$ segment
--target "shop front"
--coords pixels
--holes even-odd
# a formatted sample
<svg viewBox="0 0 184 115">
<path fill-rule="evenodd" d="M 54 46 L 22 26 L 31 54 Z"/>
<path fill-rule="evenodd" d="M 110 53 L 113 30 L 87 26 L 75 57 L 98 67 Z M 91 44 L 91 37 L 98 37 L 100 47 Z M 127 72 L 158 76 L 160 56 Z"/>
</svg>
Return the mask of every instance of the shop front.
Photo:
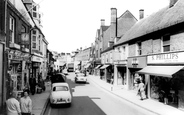
<svg viewBox="0 0 184 115">
<path fill-rule="evenodd" d="M 139 74 L 138 76 L 137 72 L 143 68 L 147 66 L 146 60 L 146 56 L 138 56 L 136 57 L 129 57 L 128 60 L 128 65 L 127 63 L 128 67 L 127 70 L 128 78 L 127 76 L 128 80 L 127 78 L 128 88 L 129 90 L 133 90 L 133 91 L 137 92 L 138 84 L 138 83 L 137 79 L 141 78 L 139 79 L 143 80 L 143 83 L 147 84 L 147 80 L 146 80 L 147 78 L 143 75 L 145 74 Z"/>
<path fill-rule="evenodd" d="M 10 79 L 9 78 L 10 82 L 9 80 L 10 88 L 10 93 L 12 92 L 16 92 L 21 93 L 25 87 L 26 88 L 28 85 L 29 69 L 29 54 L 27 53 L 22 52 L 18 50 L 14 50 L 10 49 L 8 54 L 9 62 L 8 71 Z"/>
<path fill-rule="evenodd" d="M 114 85 L 121 85 L 126 86 L 127 84 L 127 68 L 126 70 L 127 66 L 127 60 L 117 60 L 115 61 L 114 62 L 114 77 L 115 77 L 114 81 Z"/>
<path fill-rule="evenodd" d="M 108 83 L 111 83 L 111 79 L 115 79 L 113 78 L 114 76 L 114 69 L 113 65 L 109 64 L 104 64 L 104 65 L 100 67 L 100 74 L 101 72 L 100 78 Z"/>
<path fill-rule="evenodd" d="M 36 82 L 38 82 L 38 77 L 42 72 L 42 68 L 41 70 L 42 66 L 41 68 L 42 60 L 42 58 L 34 55 L 33 57 L 32 55 L 32 70 L 30 74 L 32 74 L 29 76 L 33 76 L 31 77 L 36 79 Z"/>
<path fill-rule="evenodd" d="M 184 64 L 184 59 L 183 61 L 184 56 L 184 52 L 173 52 L 169 53 L 157 54 L 147 56 L 147 64 L 149 65 L 138 72 L 139 73 L 149 77 L 148 86 L 149 84 L 148 93 L 148 97 L 152 99 L 156 100 L 165 104 L 167 104 L 184 110 L 184 85 L 183 83 L 184 79 L 184 68 L 183 70 Z"/>
</svg>

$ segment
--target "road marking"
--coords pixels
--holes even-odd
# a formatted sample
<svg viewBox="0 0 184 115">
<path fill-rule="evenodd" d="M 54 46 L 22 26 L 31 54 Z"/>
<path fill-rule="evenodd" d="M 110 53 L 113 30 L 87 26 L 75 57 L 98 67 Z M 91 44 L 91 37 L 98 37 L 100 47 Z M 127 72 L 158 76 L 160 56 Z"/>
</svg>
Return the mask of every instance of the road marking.
<svg viewBox="0 0 184 115">
<path fill-rule="evenodd" d="M 52 114 L 51 113 L 51 108 L 50 106 L 48 113 L 48 115 Z"/>
</svg>

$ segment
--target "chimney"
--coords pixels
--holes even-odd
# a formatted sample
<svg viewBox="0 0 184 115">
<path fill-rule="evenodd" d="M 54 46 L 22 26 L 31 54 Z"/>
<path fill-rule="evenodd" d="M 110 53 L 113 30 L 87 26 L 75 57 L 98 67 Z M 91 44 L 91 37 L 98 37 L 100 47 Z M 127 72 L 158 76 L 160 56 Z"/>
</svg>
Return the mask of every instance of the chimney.
<svg viewBox="0 0 184 115">
<path fill-rule="evenodd" d="M 105 26 L 105 19 L 101 19 L 101 26 Z"/>
<path fill-rule="evenodd" d="M 170 0 L 169 7 L 170 8 L 175 5 L 175 3 L 179 0 Z"/>
<path fill-rule="evenodd" d="M 140 20 L 144 18 L 144 9 L 140 9 L 139 12 L 139 18 Z"/>
<path fill-rule="evenodd" d="M 111 24 L 116 24 L 117 14 L 117 9 L 115 8 L 111 8 Z"/>
</svg>

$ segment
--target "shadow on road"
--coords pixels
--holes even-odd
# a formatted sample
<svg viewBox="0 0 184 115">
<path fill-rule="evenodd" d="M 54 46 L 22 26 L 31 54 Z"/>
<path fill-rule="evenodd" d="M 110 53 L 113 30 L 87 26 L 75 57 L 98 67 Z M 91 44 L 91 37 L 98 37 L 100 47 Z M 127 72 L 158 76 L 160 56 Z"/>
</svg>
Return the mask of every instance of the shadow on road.
<svg viewBox="0 0 184 115">
<path fill-rule="evenodd" d="M 105 113 L 101 110 L 102 109 L 97 106 L 99 105 L 96 105 L 93 101 L 93 99 L 101 99 L 96 97 L 92 98 L 91 98 L 87 96 L 75 96 L 77 97 L 73 97 L 73 99 L 72 103 L 70 107 L 67 106 L 69 105 L 63 105 L 55 106 L 52 108 L 52 112 L 55 113 L 55 111 L 58 111 L 59 114 L 57 115 L 106 115 L 106 113 Z"/>
</svg>

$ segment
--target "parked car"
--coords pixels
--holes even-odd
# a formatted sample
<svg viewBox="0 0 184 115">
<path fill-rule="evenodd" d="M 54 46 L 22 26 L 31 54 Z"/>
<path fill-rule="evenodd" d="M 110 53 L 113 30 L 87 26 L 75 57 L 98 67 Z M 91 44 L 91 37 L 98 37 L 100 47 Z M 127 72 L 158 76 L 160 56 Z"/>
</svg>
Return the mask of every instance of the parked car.
<svg viewBox="0 0 184 115">
<path fill-rule="evenodd" d="M 79 69 L 75 70 L 75 74 L 79 74 L 81 72 L 78 70 Z"/>
<path fill-rule="evenodd" d="M 75 81 L 75 83 L 82 82 L 87 83 L 87 76 L 84 75 L 86 74 L 80 73 L 78 74 L 76 74 Z"/>
<path fill-rule="evenodd" d="M 61 72 L 63 72 L 63 74 L 68 75 L 68 73 L 67 69 L 65 69 Z"/>
<path fill-rule="evenodd" d="M 59 73 L 52 75 L 50 79 L 51 79 L 51 83 L 57 83 L 60 82 L 58 83 L 62 82 L 66 82 L 66 76 L 62 73 Z"/>
<path fill-rule="evenodd" d="M 50 96 L 50 102 L 51 106 L 56 105 L 62 104 L 66 104 L 70 106 L 72 102 L 72 97 L 68 83 L 53 83 L 52 86 Z"/>
</svg>

